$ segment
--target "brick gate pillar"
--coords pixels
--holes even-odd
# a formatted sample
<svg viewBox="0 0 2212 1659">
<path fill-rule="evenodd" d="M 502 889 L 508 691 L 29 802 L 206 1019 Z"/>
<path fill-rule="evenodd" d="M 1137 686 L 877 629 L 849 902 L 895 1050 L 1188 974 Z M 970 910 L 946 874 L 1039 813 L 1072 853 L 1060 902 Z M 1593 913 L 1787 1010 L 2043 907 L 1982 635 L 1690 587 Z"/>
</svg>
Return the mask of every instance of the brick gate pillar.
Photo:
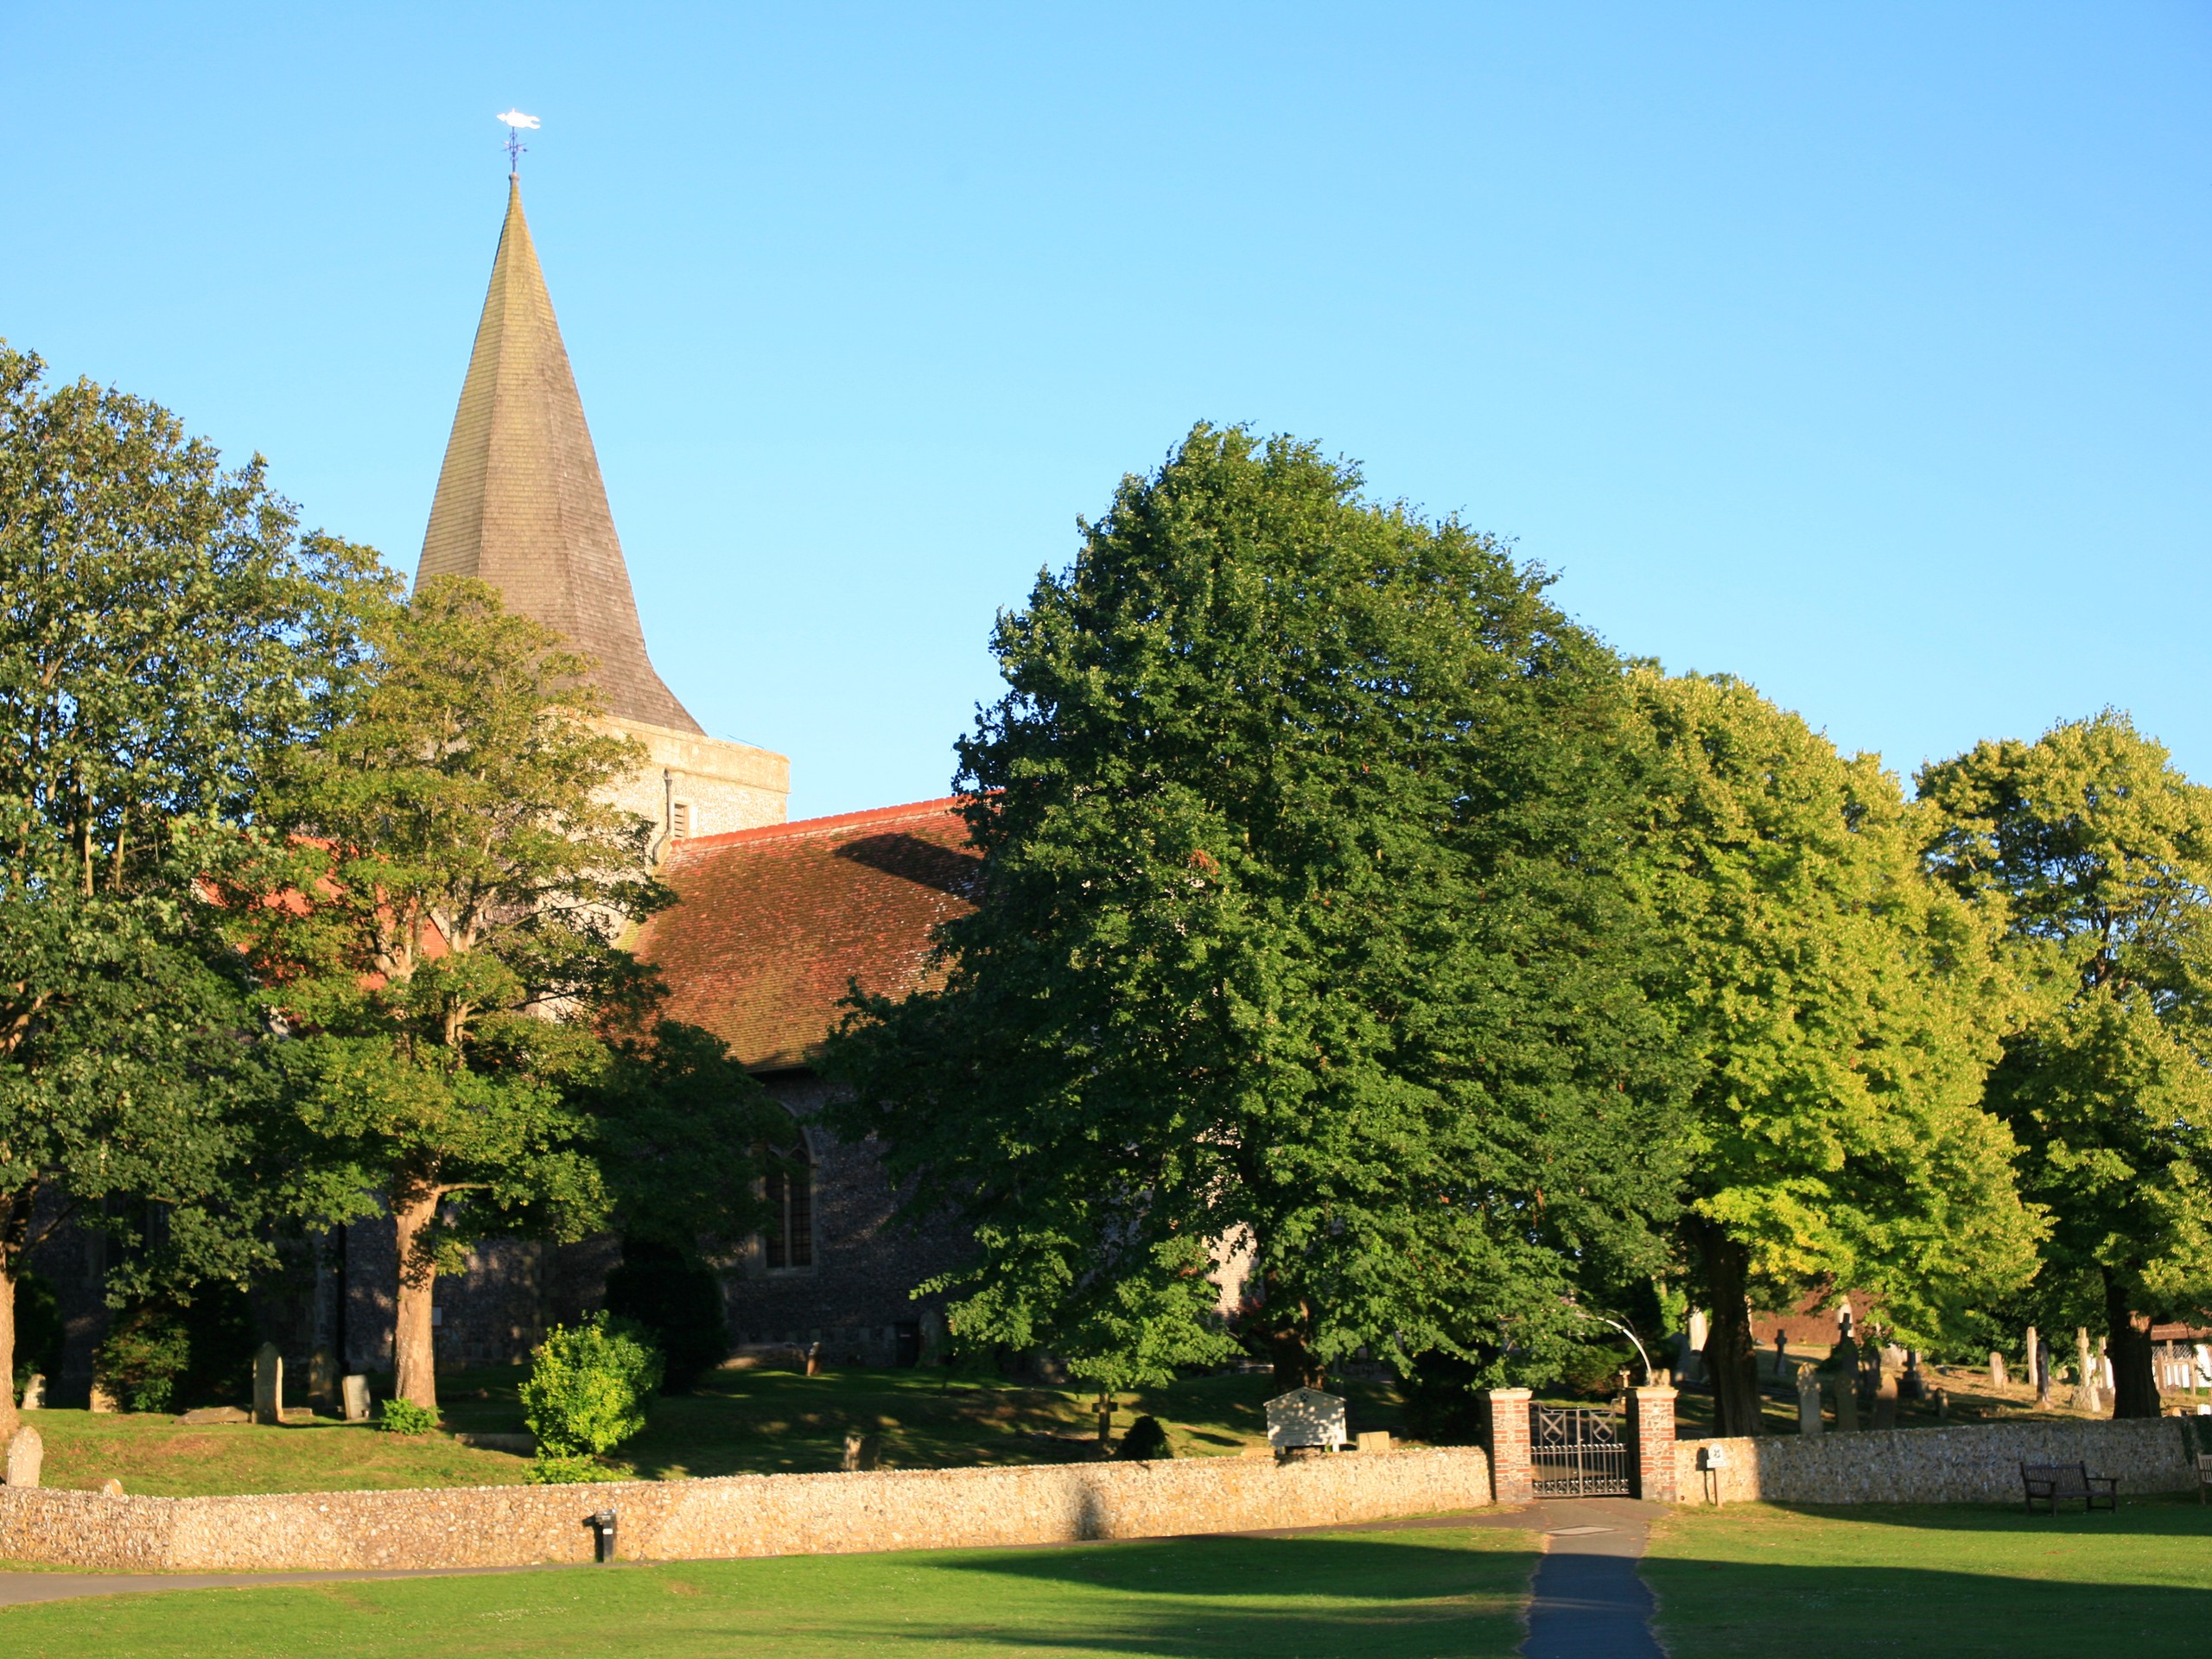
<svg viewBox="0 0 2212 1659">
<path fill-rule="evenodd" d="M 1530 1390 L 1524 1389 L 1498 1389 L 1487 1391 L 1488 1446 L 1494 1503 L 1501 1504 L 1521 1504 L 1533 1497 L 1533 1475 L 1530 1449 Z"/>
<path fill-rule="evenodd" d="M 1646 1386 L 1628 1390 L 1627 1427 L 1634 1496 L 1649 1501 L 1671 1503 L 1680 1501 L 1675 1457 L 1675 1389 L 1671 1387 Z"/>
</svg>

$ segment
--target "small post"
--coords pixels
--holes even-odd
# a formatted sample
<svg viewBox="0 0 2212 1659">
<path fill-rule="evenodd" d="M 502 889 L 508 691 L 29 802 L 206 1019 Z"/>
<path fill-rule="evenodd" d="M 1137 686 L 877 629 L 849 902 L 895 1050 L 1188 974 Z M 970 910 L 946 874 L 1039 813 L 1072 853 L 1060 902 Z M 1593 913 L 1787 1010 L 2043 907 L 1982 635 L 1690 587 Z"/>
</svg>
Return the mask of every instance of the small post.
<svg viewBox="0 0 2212 1659">
<path fill-rule="evenodd" d="M 1533 1470 L 1530 1441 L 1530 1390 L 1526 1389 L 1493 1389 L 1485 1393 L 1490 1463 L 1494 1502 L 1499 1504 L 1522 1504 L 1533 1498 Z"/>
<path fill-rule="evenodd" d="M 1647 1386 L 1630 1389 L 1627 1397 L 1627 1425 L 1634 1496 L 1649 1502 L 1673 1503 L 1680 1500 L 1676 1458 L 1675 1389 L 1666 1386 Z"/>
<path fill-rule="evenodd" d="M 281 1426 L 283 1420 L 283 1363 L 280 1352 L 273 1344 L 264 1343 L 256 1354 L 253 1377 L 253 1419 L 257 1424 Z"/>
<path fill-rule="evenodd" d="M 609 1509 L 595 1512 L 588 1517 L 587 1522 L 595 1531 L 595 1562 L 603 1563 L 614 1561 L 616 1555 L 617 1510 Z"/>
</svg>

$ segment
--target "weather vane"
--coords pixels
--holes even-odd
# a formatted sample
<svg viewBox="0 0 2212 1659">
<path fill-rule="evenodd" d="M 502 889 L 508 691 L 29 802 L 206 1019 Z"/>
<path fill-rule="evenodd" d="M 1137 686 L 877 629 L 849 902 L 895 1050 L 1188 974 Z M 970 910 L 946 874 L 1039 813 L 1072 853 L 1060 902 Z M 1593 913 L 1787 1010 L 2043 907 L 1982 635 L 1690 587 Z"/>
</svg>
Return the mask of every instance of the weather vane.
<svg viewBox="0 0 2212 1659">
<path fill-rule="evenodd" d="M 520 154 L 527 153 L 528 147 L 520 143 L 519 133 L 522 130 L 537 130 L 541 124 L 537 118 L 512 109 L 494 118 L 507 124 L 508 137 L 505 147 L 510 157 L 511 176 L 518 175 L 518 161 Z"/>
</svg>

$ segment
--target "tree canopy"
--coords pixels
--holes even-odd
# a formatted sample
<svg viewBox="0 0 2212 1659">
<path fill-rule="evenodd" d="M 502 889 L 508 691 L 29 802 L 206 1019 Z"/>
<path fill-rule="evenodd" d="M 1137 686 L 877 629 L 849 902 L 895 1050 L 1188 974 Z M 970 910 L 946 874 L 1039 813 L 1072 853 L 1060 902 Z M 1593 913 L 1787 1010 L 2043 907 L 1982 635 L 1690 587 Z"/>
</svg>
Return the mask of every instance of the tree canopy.
<svg viewBox="0 0 2212 1659">
<path fill-rule="evenodd" d="M 1546 576 L 1463 526 L 1362 499 L 1358 474 L 1301 442 L 1198 426 L 1154 477 L 1128 479 L 1065 575 L 1046 575 L 994 638 L 1007 692 L 960 745 L 959 788 L 983 863 L 978 909 L 943 930 L 944 988 L 898 1003 L 862 999 L 830 1059 L 855 1089 L 841 1131 L 877 1135 L 918 1211 L 957 1211 L 977 1239 L 952 1317 L 961 1338 L 1141 1356 L 1149 1367 L 1216 1355 L 1231 1339 L 1295 1384 L 1363 1347 L 1402 1359 L 1436 1349 L 1477 1359 L 1490 1376 L 1545 1363 L 1581 1323 L 1569 1302 L 1581 1272 L 1652 1272 L 1674 1188 L 1674 1124 L 1664 1030 L 1638 989 L 1651 937 L 1624 875 L 1631 794 L 1618 763 L 1624 709 L 1618 663 L 1545 599 Z"/>
<path fill-rule="evenodd" d="M 270 1211 L 251 1154 L 270 1092 L 245 982 L 194 892 L 195 877 L 226 860 L 271 756 L 316 728 L 359 655 L 354 619 L 375 585 L 370 556 L 324 537 L 299 537 L 292 508 L 269 489 L 259 458 L 226 472 L 216 450 L 153 403 L 83 382 L 47 391 L 39 359 L 0 346 L 0 1375 L 12 1375 L 12 1290 L 25 1255 L 63 1225 L 90 1227 L 109 1237 L 111 1296 L 214 1274 L 238 1279 L 263 1256 L 257 1230 Z M 0 1403 L 0 1431 L 13 1426 L 13 1396 Z"/>
<path fill-rule="evenodd" d="M 1723 1433 L 1758 1433 L 1757 1382 L 1745 1295 L 1785 1308 L 1808 1289 L 1870 1292 L 1898 1336 L 1921 1342 L 1956 1329 L 1967 1310 L 2020 1285 L 2035 1271 L 2037 1223 L 2013 1187 L 2011 1134 L 1980 1106 L 1985 1072 L 1995 1059 L 2006 1005 L 1994 958 L 2000 906 L 1929 881 L 1920 860 L 1934 826 L 1873 756 L 1842 757 L 1825 738 L 1738 681 L 1644 671 L 1631 682 L 1656 749 L 1648 870 L 1653 903 L 1671 942 L 1663 994 L 1697 1066 L 1687 1129 L 1686 1259 L 1701 1274 L 1714 1321 L 1708 1349 Z"/>
<path fill-rule="evenodd" d="M 2212 1306 L 2212 1037 L 2206 992 L 2212 988 L 2212 789 L 2189 782 L 2123 714 L 2058 724 L 2037 741 L 1991 741 L 1921 772 L 1920 792 L 1943 814 L 1944 830 L 1931 851 L 1932 867 L 1959 893 L 2002 899 L 2021 994 L 1988 1094 L 2024 1144 L 2024 1185 L 2055 1221 L 2047 1255 L 2051 1277 L 2094 1276 L 2103 1295 L 2120 1415 L 2158 1415 L 2159 1405 L 2148 1332 L 2152 1324 Z"/>
</svg>

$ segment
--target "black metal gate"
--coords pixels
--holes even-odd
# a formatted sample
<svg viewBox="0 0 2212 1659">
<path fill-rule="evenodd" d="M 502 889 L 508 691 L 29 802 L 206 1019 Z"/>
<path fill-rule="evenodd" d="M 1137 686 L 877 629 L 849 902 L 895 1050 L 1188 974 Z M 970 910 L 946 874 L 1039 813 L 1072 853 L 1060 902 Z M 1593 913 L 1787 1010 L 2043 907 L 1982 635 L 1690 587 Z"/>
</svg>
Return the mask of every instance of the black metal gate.
<svg viewBox="0 0 2212 1659">
<path fill-rule="evenodd" d="M 1536 1405 L 1531 1405 L 1530 1445 L 1534 1492 L 1537 1497 L 1631 1496 L 1629 1454 L 1618 1414 L 1604 1408 Z"/>
</svg>

